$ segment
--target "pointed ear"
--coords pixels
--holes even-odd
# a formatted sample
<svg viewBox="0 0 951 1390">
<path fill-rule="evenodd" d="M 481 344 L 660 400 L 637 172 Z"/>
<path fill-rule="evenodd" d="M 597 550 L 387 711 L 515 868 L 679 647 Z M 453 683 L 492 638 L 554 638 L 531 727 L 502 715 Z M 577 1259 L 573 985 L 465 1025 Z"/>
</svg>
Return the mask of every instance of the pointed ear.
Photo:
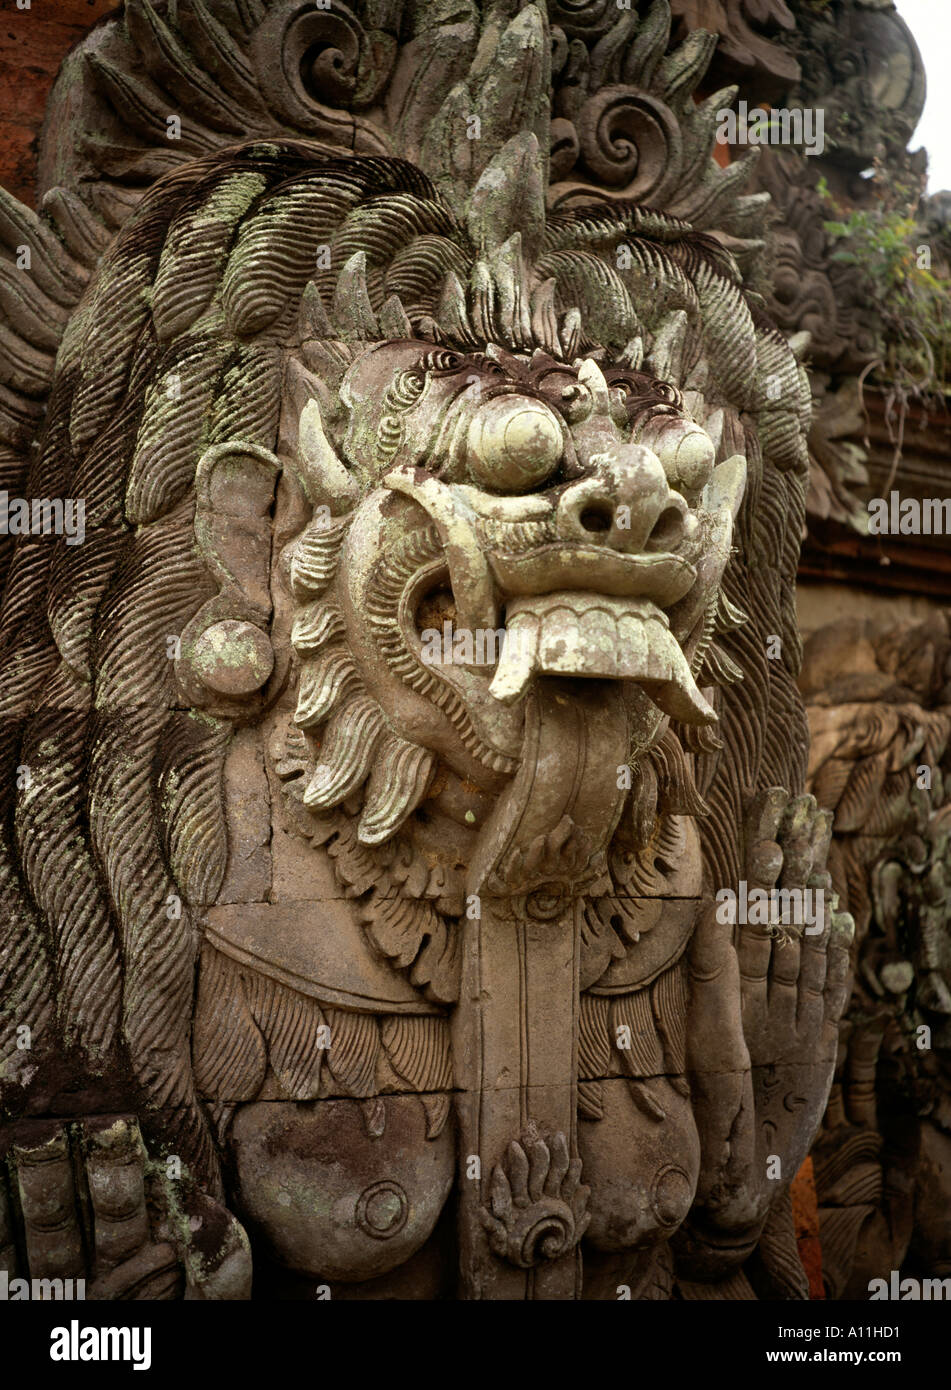
<svg viewBox="0 0 951 1390">
<path fill-rule="evenodd" d="M 328 505 L 334 514 L 348 510 L 357 501 L 359 490 L 356 482 L 330 443 L 324 424 L 327 407 L 336 398 L 324 382 L 297 362 L 290 361 L 285 375 L 279 451 L 283 464 L 298 481 L 311 505 Z"/>
<path fill-rule="evenodd" d="M 206 448 L 196 471 L 195 535 L 199 550 L 222 591 L 235 590 L 235 602 L 244 606 L 248 615 L 267 620 L 271 611 L 270 582 L 270 513 L 280 462 L 269 449 L 238 440 Z"/>
</svg>

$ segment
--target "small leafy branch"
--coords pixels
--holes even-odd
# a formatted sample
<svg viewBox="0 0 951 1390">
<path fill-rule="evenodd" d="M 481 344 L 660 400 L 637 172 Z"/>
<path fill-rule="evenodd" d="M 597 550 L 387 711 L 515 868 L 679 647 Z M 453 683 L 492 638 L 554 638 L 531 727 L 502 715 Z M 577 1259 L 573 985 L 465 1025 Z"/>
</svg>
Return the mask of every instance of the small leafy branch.
<svg viewBox="0 0 951 1390">
<path fill-rule="evenodd" d="M 847 216 L 823 222 L 825 231 L 838 245 L 831 260 L 858 267 L 866 280 L 870 300 L 882 323 L 879 358 L 872 366 L 882 381 L 917 396 L 948 392 L 951 361 L 951 279 L 932 273 L 930 247 L 922 243 L 922 229 L 907 211 L 876 208 L 852 210 Z M 820 179 L 817 191 L 837 213 L 824 180 Z"/>
<path fill-rule="evenodd" d="M 881 323 L 876 356 L 859 375 L 860 398 L 867 378 L 874 373 L 885 392 L 885 418 L 895 450 L 886 492 L 894 480 L 902 457 L 905 425 L 911 401 L 918 400 L 927 412 L 951 392 L 951 278 L 932 272 L 932 248 L 922 240 L 924 232 L 910 210 L 914 200 L 907 189 L 893 190 L 892 205 L 850 210 L 846 216 L 833 200 L 824 177 L 817 184 L 818 193 L 836 217 L 823 223 L 825 230 L 837 245 L 831 260 L 856 267 L 862 272 L 869 300 Z"/>
</svg>

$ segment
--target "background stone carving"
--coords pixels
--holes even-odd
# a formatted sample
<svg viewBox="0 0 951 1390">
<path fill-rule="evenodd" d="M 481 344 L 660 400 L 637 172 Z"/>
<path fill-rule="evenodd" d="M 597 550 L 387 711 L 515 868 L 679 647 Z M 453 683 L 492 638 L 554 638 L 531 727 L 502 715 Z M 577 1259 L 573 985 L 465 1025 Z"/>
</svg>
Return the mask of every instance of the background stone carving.
<svg viewBox="0 0 951 1390">
<path fill-rule="evenodd" d="M 834 886 L 848 900 L 856 919 L 856 985 L 841 1034 L 839 1067 L 823 1129 L 813 1151 L 820 1208 L 823 1272 L 829 1298 L 867 1298 L 869 1281 L 896 1269 L 919 1278 L 946 1278 L 951 1248 L 947 1209 L 947 1168 L 951 1114 L 948 1099 L 949 996 L 951 896 L 949 892 L 949 741 L 951 737 L 951 635 L 946 613 L 928 622 L 895 626 L 847 620 L 817 631 L 807 640 L 802 677 L 812 735 L 808 784 L 820 803 L 836 811 L 829 864 Z"/>
</svg>

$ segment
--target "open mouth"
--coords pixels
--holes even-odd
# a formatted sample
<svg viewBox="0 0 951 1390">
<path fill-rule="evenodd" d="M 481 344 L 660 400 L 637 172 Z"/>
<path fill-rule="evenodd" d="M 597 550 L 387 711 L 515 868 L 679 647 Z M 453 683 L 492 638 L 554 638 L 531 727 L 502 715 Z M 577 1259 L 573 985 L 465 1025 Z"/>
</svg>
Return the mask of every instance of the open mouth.
<svg viewBox="0 0 951 1390">
<path fill-rule="evenodd" d="M 507 705 L 521 697 L 536 674 L 636 681 L 659 708 L 673 718 L 695 724 L 716 723 L 716 714 L 696 685 L 688 663 L 664 613 L 649 600 L 614 597 L 582 591 L 563 591 L 514 598 L 507 606 L 506 631 L 501 657 L 489 689 L 494 698 Z"/>
<path fill-rule="evenodd" d="M 515 704 L 539 675 L 635 682 L 663 713 L 686 724 L 712 725 L 718 716 L 698 687 L 678 637 L 693 632 L 707 594 L 714 593 L 713 559 L 719 576 L 728 554 L 731 509 L 737 507 L 745 480 L 745 460 L 734 458 L 716 470 L 707 491 L 709 508 L 704 509 L 688 543 L 676 553 L 666 549 L 627 551 L 582 538 L 567 540 L 558 535 L 551 503 L 539 496 L 497 498 L 463 485 L 448 485 L 416 468 L 398 467 L 383 480 L 386 486 L 414 500 L 436 524 L 443 555 L 421 567 L 404 591 L 400 606 L 403 637 L 422 663 L 439 666 L 444 679 L 473 695 L 473 666 L 497 667 L 487 687 L 488 704 L 498 710 Z M 419 624 L 417 609 L 437 585 L 449 601 L 443 613 L 450 652 L 443 637 L 437 658 L 421 656 L 421 627 L 435 636 L 431 621 Z M 489 631 L 502 638 L 496 662 L 456 653 L 454 634 L 469 634 L 472 651 L 479 650 L 478 637 Z M 698 612 L 677 636 L 666 614 L 695 591 Z M 504 610 L 504 632 L 498 626 Z"/>
<path fill-rule="evenodd" d="M 535 676 L 552 676 L 635 681 L 663 713 L 684 722 L 703 725 L 716 722 L 716 714 L 697 686 L 686 657 L 670 626 L 668 616 L 648 598 L 614 596 L 578 588 L 512 596 L 506 604 L 504 629 L 471 633 L 457 625 L 457 612 L 446 566 L 439 564 L 420 576 L 426 586 L 422 597 L 402 607 L 404 619 L 414 612 L 413 630 L 405 633 L 420 660 L 447 675 L 451 667 L 495 669 L 487 691 L 492 700 L 509 707 L 525 694 Z M 426 634 L 439 639 L 439 660 L 427 659 L 421 637 Z"/>
</svg>

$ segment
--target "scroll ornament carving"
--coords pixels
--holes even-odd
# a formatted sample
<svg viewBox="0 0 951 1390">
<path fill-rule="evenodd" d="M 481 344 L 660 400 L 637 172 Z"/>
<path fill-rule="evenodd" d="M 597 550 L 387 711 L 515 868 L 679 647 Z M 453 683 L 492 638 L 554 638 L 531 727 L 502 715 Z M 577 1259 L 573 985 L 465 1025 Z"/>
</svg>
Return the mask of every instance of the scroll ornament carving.
<svg viewBox="0 0 951 1390">
<path fill-rule="evenodd" d="M 771 148 L 764 151 L 756 175 L 757 186 L 769 192 L 779 215 L 769 233 L 770 282 L 766 294 L 770 314 L 787 335 L 810 334 L 808 353 L 817 408 L 809 436 L 811 474 L 807 513 L 817 535 L 829 520 L 863 533 L 865 466 L 858 382 L 884 353 L 890 330 L 875 307 L 880 296 L 861 263 L 848 263 L 848 244 L 833 242 L 824 224 L 841 216 L 837 209 L 901 208 L 904 216 L 913 216 L 917 193 L 924 188 L 925 152 L 905 149 L 922 112 L 924 65 L 909 29 L 887 4 L 839 1 L 832 7 L 797 7 L 796 25 L 783 31 L 783 43 L 798 60 L 802 74 L 782 87 L 781 104 L 788 109 L 818 109 L 823 113 L 824 149 L 811 157 Z"/>
<path fill-rule="evenodd" d="M 567 1138 L 559 1132 L 547 1143 L 536 1134 L 510 1144 L 502 1162 L 494 1168 L 490 1186 L 490 1206 L 483 1209 L 483 1220 L 489 1232 L 490 1243 L 496 1254 L 523 1269 L 529 1269 L 541 1261 L 557 1259 L 576 1247 L 588 1223 L 583 1213 L 589 1190 L 579 1183 L 580 1163 L 571 1164 Z"/>
<path fill-rule="evenodd" d="M 826 134 L 834 145 L 836 162 L 862 169 L 877 158 L 883 160 L 901 155 L 913 134 L 924 106 L 925 78 L 923 61 L 907 24 L 893 8 L 871 0 L 852 0 L 836 7 L 835 16 L 819 14 L 797 30 L 795 48 L 802 72 L 802 81 L 791 94 L 791 103 L 824 107 Z"/>
</svg>

